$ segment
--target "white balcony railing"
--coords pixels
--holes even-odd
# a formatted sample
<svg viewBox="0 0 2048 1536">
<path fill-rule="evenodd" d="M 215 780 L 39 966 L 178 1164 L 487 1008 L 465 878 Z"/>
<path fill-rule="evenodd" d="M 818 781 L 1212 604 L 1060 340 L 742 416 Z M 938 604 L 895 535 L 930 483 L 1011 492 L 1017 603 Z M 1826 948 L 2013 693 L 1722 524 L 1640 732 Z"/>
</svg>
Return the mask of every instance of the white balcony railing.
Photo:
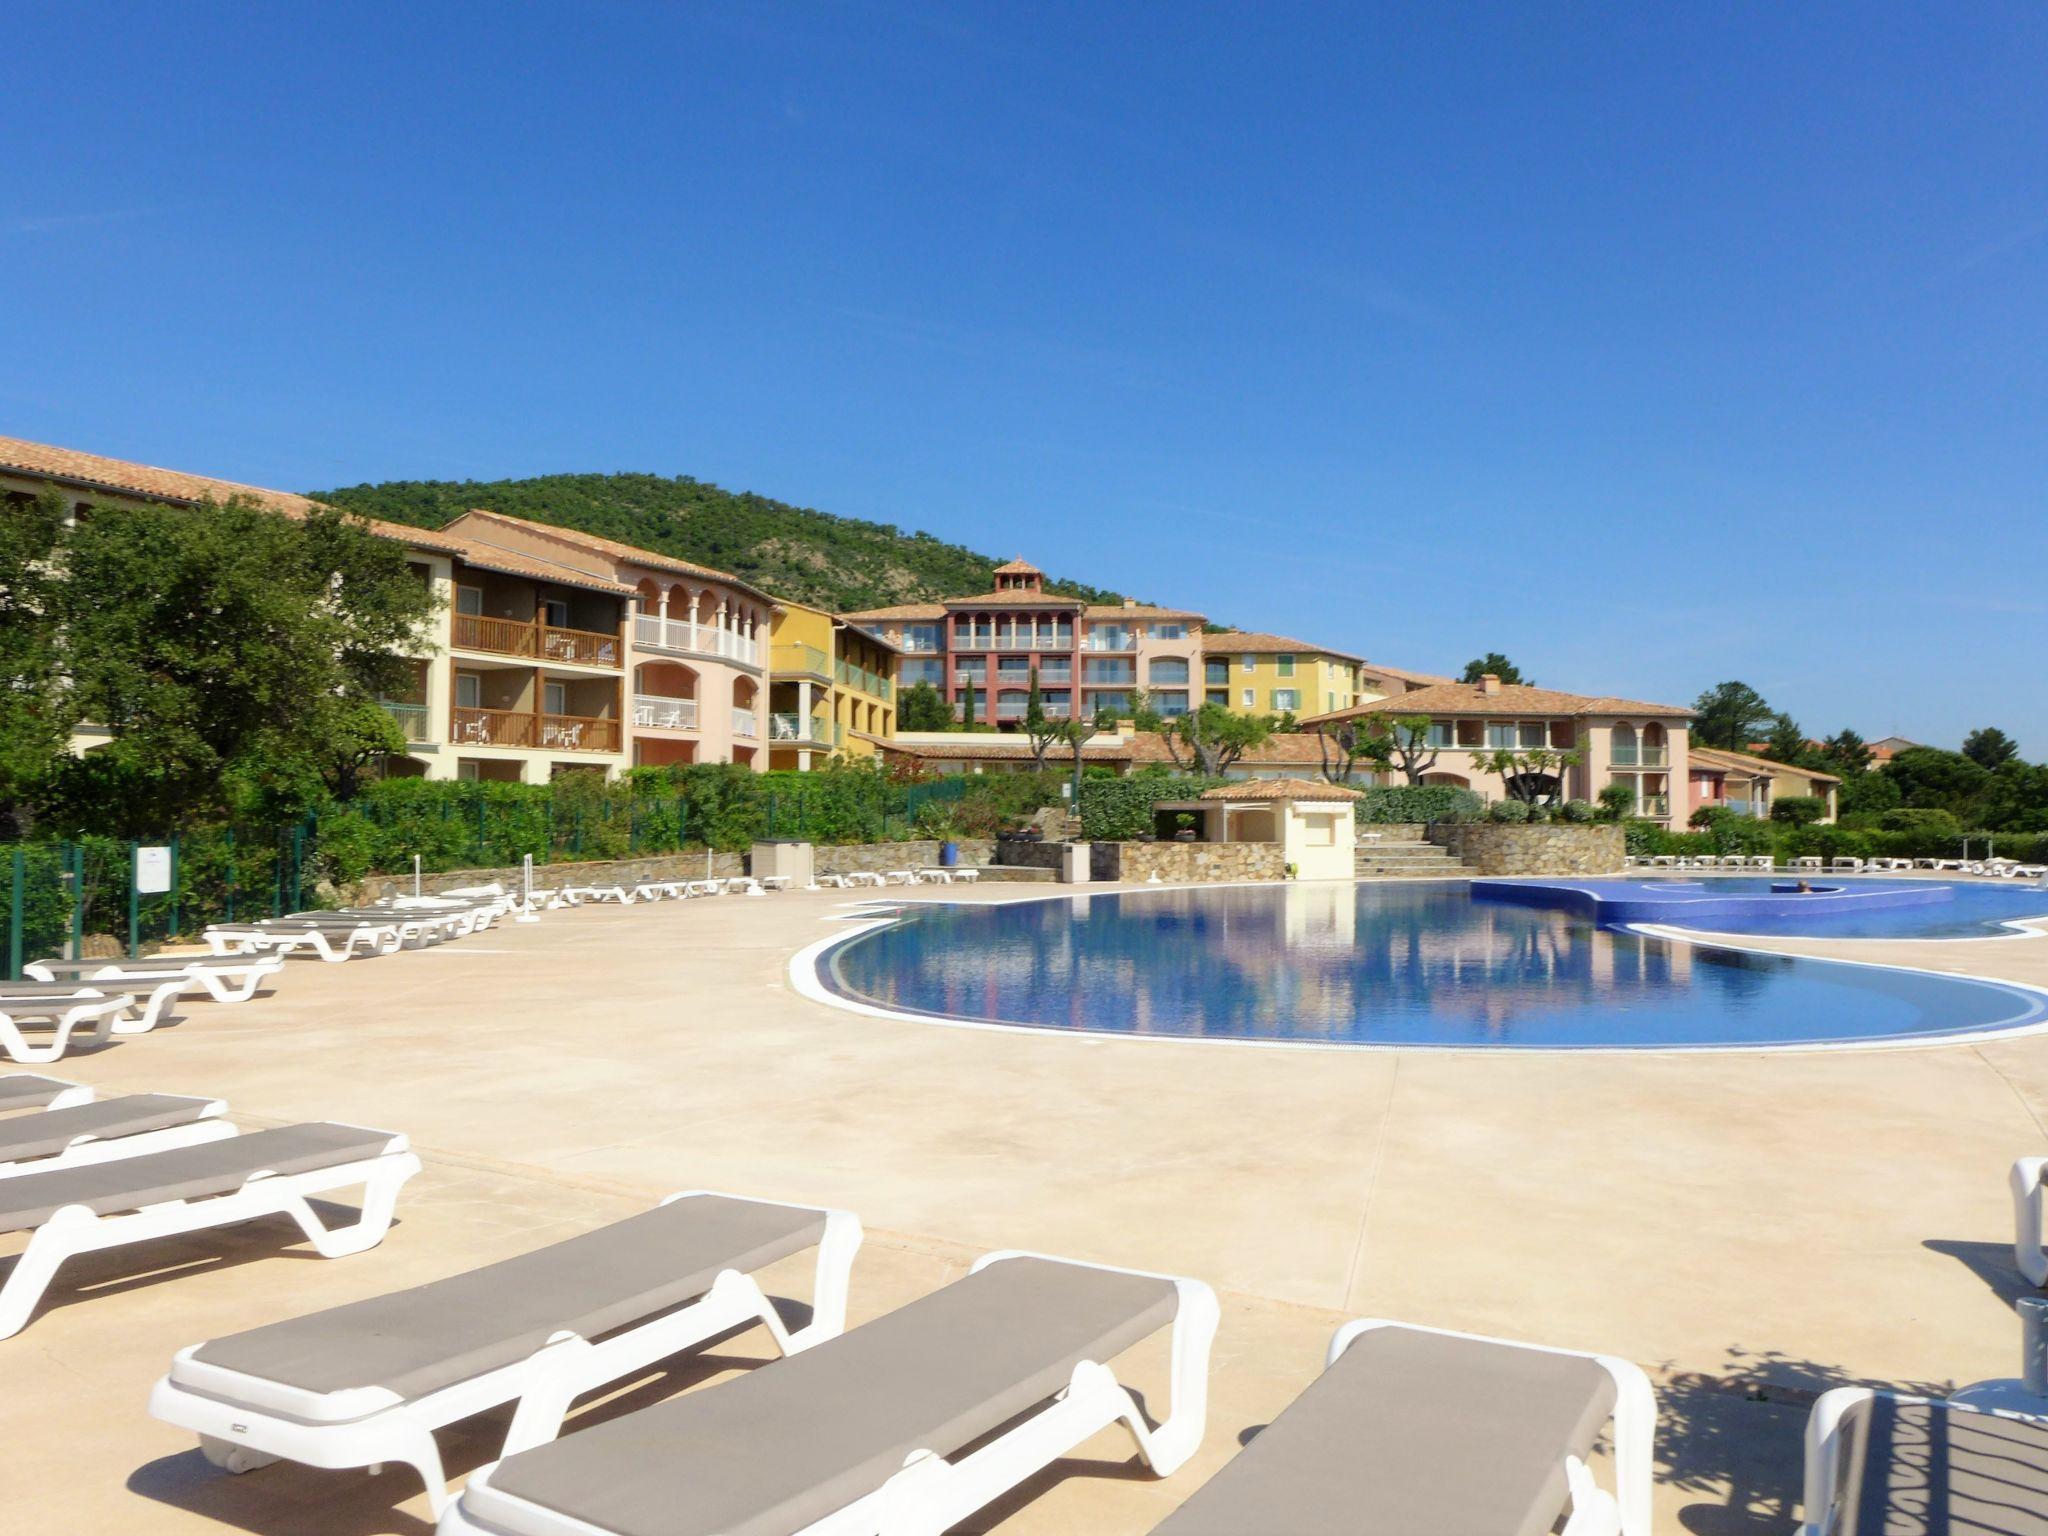
<svg viewBox="0 0 2048 1536">
<path fill-rule="evenodd" d="M 658 615 L 636 614 L 633 620 L 633 641 L 638 648 L 722 659 L 757 668 L 761 659 L 761 641 L 713 625 L 663 618 Z"/>
<path fill-rule="evenodd" d="M 698 701 L 693 698 L 679 698 L 635 693 L 633 697 L 633 723 L 636 729 L 697 730 L 699 725 Z"/>
<path fill-rule="evenodd" d="M 1103 635 L 1091 634 L 1084 637 L 1081 648 L 1085 652 L 1112 652 L 1123 653 L 1134 652 L 1139 645 L 1135 634 L 1113 635 Z"/>
<path fill-rule="evenodd" d="M 732 714 L 732 733 L 736 738 L 758 739 L 758 720 L 756 710 L 734 707 Z"/>
<path fill-rule="evenodd" d="M 953 650 L 961 652 L 1010 651 L 1051 651 L 1068 652 L 1074 648 L 1071 634 L 1040 634 L 1035 636 L 1028 633 L 982 631 L 961 631 L 956 633 Z"/>
</svg>

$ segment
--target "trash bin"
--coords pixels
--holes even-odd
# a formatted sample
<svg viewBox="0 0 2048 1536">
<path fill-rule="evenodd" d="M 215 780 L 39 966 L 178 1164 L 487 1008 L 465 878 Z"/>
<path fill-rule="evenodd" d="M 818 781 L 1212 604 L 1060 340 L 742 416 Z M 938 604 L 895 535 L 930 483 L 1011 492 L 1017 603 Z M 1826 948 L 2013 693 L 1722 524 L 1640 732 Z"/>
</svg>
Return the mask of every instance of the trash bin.
<svg viewBox="0 0 2048 1536">
<path fill-rule="evenodd" d="M 951 868 L 959 864 L 959 846 L 957 842 L 949 840 L 941 843 L 939 850 L 939 861 L 942 866 Z"/>
<path fill-rule="evenodd" d="M 1075 841 L 1061 845 L 1060 880 L 1064 883 L 1091 883 L 1091 843 Z"/>
</svg>

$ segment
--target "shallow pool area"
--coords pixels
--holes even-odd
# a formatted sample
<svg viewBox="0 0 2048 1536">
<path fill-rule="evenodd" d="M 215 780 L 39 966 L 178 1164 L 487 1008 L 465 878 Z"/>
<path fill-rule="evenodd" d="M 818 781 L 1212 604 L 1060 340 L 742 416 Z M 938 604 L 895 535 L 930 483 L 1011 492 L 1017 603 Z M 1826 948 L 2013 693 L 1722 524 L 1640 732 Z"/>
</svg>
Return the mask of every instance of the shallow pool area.
<svg viewBox="0 0 2048 1536">
<path fill-rule="evenodd" d="M 1580 912 L 1477 899 L 1468 881 L 1221 886 L 964 904 L 918 903 L 822 952 L 817 970 L 824 989 L 844 1000 L 893 1012 L 964 1022 L 1129 1035 L 1326 1045 L 1545 1049 L 1748 1048 L 1935 1040 L 2032 1027 L 2048 1021 L 2048 995 L 2018 985 L 1714 946 L 1605 927 Z"/>
<path fill-rule="evenodd" d="M 1472 885 L 1476 899 L 1556 908 L 1578 914 L 1603 925 L 1660 924 L 1712 932 L 1775 937 L 1850 938 L 1975 938 L 2028 931 L 2014 926 L 2027 919 L 2048 919 L 2048 891 L 2035 884 L 1997 884 L 1929 878 L 1809 876 L 1800 891 L 1801 877 L 1782 875 L 1746 877 L 1561 878 L 1481 879 Z"/>
</svg>

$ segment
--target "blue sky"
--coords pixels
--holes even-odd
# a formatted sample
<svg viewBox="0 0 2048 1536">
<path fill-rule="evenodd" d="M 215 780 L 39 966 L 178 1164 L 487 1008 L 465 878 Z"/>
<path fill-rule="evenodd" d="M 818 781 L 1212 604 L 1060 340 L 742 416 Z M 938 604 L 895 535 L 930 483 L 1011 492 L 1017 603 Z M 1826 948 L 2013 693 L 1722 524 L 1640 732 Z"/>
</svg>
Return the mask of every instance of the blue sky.
<svg viewBox="0 0 2048 1536">
<path fill-rule="evenodd" d="M 0 181 L 0 431 L 280 487 L 623 468 L 683 474 L 932 533 L 1092 581 L 1427 670 L 1503 649 L 1543 684 L 1684 702 L 1720 678 L 1744 678 L 1817 734 L 1846 726 L 1949 744 L 1991 722 L 2048 755 L 2048 91 L 2048 11 L 2038 6 L 1481 7 L 798 5 L 306 7 L 11 5 L 11 76 Z"/>
</svg>

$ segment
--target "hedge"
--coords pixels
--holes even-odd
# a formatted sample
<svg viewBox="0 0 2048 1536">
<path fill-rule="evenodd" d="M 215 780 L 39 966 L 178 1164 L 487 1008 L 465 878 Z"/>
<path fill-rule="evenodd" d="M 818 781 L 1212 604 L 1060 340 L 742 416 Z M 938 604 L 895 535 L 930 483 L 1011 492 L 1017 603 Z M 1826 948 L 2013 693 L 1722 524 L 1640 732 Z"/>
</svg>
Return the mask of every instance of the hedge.
<svg viewBox="0 0 2048 1536">
<path fill-rule="evenodd" d="M 1366 788 L 1356 806 L 1356 820 L 1361 823 L 1428 823 L 1456 817 L 1476 818 L 1484 813 L 1484 802 L 1478 794 L 1462 787 L 1438 785 L 1385 785 Z"/>
<path fill-rule="evenodd" d="M 1232 781 L 1227 779 L 1140 772 L 1121 779 L 1088 779 L 1082 783 L 1078 809 L 1084 839 L 1091 841 L 1128 841 L 1155 831 L 1153 806 L 1158 802 L 1196 799 L 1206 790 Z"/>
</svg>

